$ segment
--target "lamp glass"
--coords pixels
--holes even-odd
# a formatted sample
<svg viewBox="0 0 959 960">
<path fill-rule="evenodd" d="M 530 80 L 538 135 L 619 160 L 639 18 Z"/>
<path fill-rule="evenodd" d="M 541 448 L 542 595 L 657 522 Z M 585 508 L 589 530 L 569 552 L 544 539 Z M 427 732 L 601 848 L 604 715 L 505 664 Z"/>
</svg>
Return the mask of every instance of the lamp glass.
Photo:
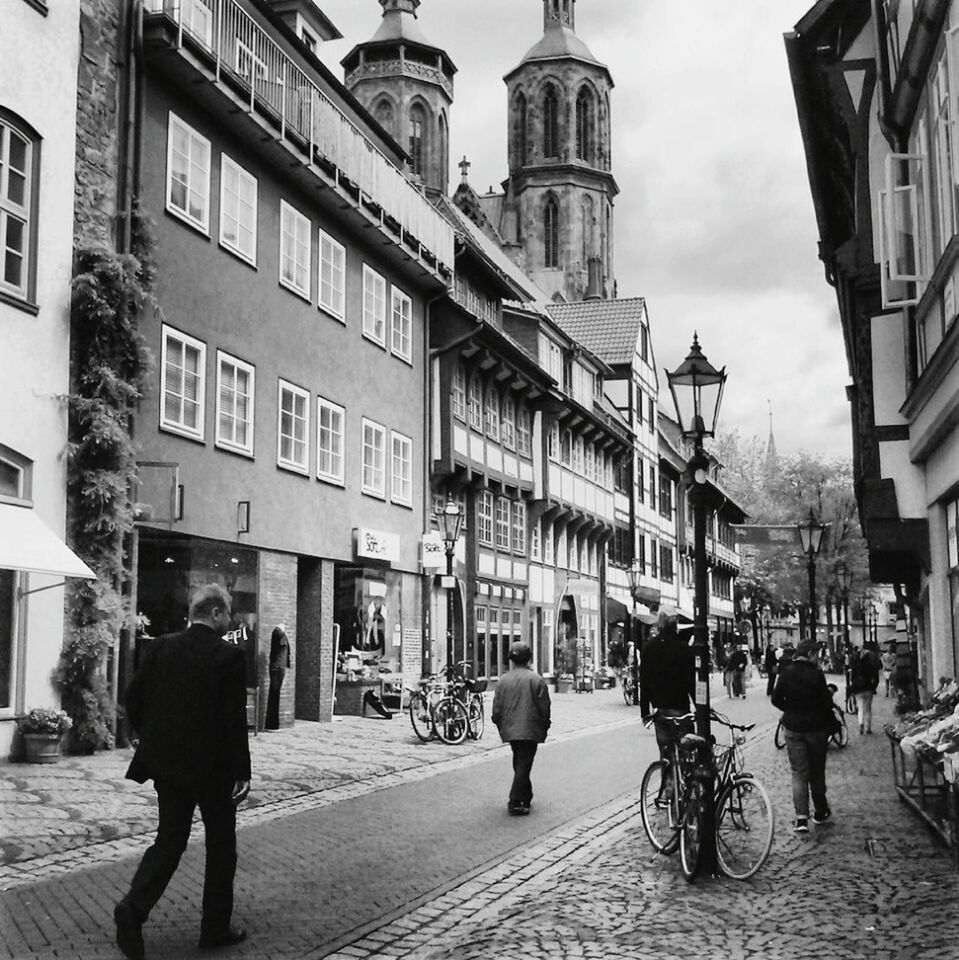
<svg viewBox="0 0 959 960">
<path fill-rule="evenodd" d="M 448 546 L 454 544 L 459 536 L 463 518 L 459 503 L 450 498 L 438 516 L 439 525 L 442 538 Z"/>
<path fill-rule="evenodd" d="M 684 436 L 695 437 L 714 436 L 726 377 L 725 368 L 718 370 L 712 366 L 702 352 L 698 340 L 698 336 L 694 335 L 694 341 L 686 358 L 675 371 L 666 374 L 675 405 L 680 428 Z"/>
<path fill-rule="evenodd" d="M 797 524 L 802 547 L 804 553 L 814 555 L 818 554 L 821 546 L 822 537 L 826 526 L 818 522 L 810 507 L 809 516 L 804 522 Z"/>
<path fill-rule="evenodd" d="M 639 586 L 640 580 L 642 573 L 642 563 L 638 558 L 634 558 L 627 572 L 630 586 L 631 595 L 635 596 L 637 590 Z"/>
</svg>

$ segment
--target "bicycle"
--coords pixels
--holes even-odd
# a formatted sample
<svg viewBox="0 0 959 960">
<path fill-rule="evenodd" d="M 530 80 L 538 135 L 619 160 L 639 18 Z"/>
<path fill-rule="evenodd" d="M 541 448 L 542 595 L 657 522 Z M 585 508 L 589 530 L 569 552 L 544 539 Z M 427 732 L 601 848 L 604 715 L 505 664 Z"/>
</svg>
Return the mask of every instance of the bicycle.
<svg viewBox="0 0 959 960">
<path fill-rule="evenodd" d="M 410 689 L 409 713 L 414 732 L 423 743 L 437 737 L 447 744 L 458 744 L 464 741 L 469 731 L 469 717 L 467 709 L 461 700 L 450 694 L 450 685 L 436 674 L 420 680 L 419 689 Z"/>
<path fill-rule="evenodd" d="M 856 695 L 851 689 L 851 672 L 847 670 L 845 678 L 846 699 L 845 706 L 845 710 L 847 714 L 852 715 L 858 714 L 858 703 Z"/>
<path fill-rule="evenodd" d="M 630 671 L 623 674 L 621 686 L 625 703 L 630 706 L 634 705 L 634 695 L 636 684 Z"/>
<path fill-rule="evenodd" d="M 832 708 L 834 716 L 834 730 L 829 737 L 829 742 L 838 748 L 843 748 L 848 744 L 849 734 L 844 711 L 838 704 L 833 703 Z M 784 730 L 781 717 L 774 732 L 774 743 L 777 749 L 783 749 L 785 745 Z M 838 689 L 835 685 L 830 683 L 828 687 L 833 695 Z"/>
<path fill-rule="evenodd" d="M 472 663 L 468 661 L 461 661 L 456 664 L 456 668 L 447 668 L 447 675 L 452 685 L 452 692 L 467 708 L 468 728 L 467 734 L 470 739 L 476 740 L 480 739 L 485 731 L 485 706 L 483 696 L 488 686 L 488 679 L 478 680 L 468 675 L 472 670 Z"/>
<path fill-rule="evenodd" d="M 740 725 L 712 711 L 711 719 L 730 730 L 730 745 L 712 748 L 710 769 L 704 769 L 698 758 L 704 740 L 695 734 L 686 734 L 672 749 L 672 761 L 655 760 L 647 770 L 641 786 L 641 817 L 648 836 L 658 853 L 670 853 L 679 848 L 683 873 L 690 882 L 697 875 L 701 860 L 701 844 L 705 822 L 704 785 L 710 776 L 714 779 L 715 812 L 715 831 L 717 866 L 727 876 L 734 879 L 747 879 L 755 874 L 765 862 L 771 849 L 775 826 L 773 809 L 767 793 L 761 782 L 745 770 L 742 749 L 746 734 L 755 727 L 755 723 Z M 688 714 L 674 719 L 677 724 L 695 716 Z"/>
</svg>

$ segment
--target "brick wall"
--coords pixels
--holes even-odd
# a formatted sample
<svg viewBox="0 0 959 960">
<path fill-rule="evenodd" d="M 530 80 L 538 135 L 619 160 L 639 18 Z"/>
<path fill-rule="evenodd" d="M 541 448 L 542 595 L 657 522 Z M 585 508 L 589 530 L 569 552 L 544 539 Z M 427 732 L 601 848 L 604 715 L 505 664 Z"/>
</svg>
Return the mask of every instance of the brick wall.
<svg viewBox="0 0 959 960">
<path fill-rule="evenodd" d="M 293 725 L 297 663 L 297 557 L 293 555 L 262 550 L 259 555 L 258 591 L 257 672 L 260 689 L 260 715 L 257 726 L 263 726 L 269 689 L 269 659 L 271 634 L 275 626 L 282 621 L 286 623 L 290 642 L 291 666 L 287 672 L 281 689 L 279 718 L 281 727 Z"/>
</svg>

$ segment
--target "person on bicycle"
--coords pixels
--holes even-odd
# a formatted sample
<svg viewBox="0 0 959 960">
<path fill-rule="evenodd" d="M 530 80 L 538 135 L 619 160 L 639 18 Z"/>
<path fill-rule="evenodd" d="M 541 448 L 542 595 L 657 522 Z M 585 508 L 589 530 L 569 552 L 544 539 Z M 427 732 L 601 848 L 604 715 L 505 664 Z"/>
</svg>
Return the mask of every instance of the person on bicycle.
<svg viewBox="0 0 959 960">
<path fill-rule="evenodd" d="M 532 650 L 527 642 L 513 642 L 508 656 L 512 663 L 511 669 L 501 677 L 495 689 L 491 718 L 498 729 L 502 741 L 511 744 L 514 776 L 508 799 L 508 811 L 511 816 L 529 815 L 533 794 L 530 775 L 538 744 L 545 741 L 551 721 L 551 703 L 547 685 L 543 678 L 531 668 Z"/>
<path fill-rule="evenodd" d="M 809 799 L 811 793 L 814 808 L 813 823 L 824 825 L 832 816 L 827 800 L 825 768 L 829 737 L 833 722 L 832 698 L 824 675 L 818 666 L 818 649 L 815 641 L 806 639 L 798 644 L 791 661 L 783 667 L 772 696 L 773 705 L 783 711 L 782 724 L 791 771 L 793 804 L 795 813 L 794 832 L 808 833 Z"/>
<path fill-rule="evenodd" d="M 662 758 L 668 761 L 672 745 L 694 729 L 692 718 L 680 723 L 673 723 L 664 718 L 683 716 L 694 712 L 695 694 L 695 667 L 692 652 L 688 643 L 679 637 L 676 616 L 660 615 L 658 632 L 643 648 L 640 663 L 640 706 L 643 723 L 648 725 L 651 719 L 655 726 L 656 736 Z"/>
</svg>

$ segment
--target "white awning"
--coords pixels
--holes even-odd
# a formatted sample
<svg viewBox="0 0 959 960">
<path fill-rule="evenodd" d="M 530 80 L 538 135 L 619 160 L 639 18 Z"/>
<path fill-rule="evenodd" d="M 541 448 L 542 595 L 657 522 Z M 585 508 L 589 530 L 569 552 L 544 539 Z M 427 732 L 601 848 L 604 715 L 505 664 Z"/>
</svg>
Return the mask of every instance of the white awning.
<svg viewBox="0 0 959 960">
<path fill-rule="evenodd" d="M 87 579 L 96 579 L 96 575 L 69 547 L 41 521 L 33 509 L 12 504 L 0 503 L 0 569 L 10 569 L 49 575 Z"/>
</svg>

